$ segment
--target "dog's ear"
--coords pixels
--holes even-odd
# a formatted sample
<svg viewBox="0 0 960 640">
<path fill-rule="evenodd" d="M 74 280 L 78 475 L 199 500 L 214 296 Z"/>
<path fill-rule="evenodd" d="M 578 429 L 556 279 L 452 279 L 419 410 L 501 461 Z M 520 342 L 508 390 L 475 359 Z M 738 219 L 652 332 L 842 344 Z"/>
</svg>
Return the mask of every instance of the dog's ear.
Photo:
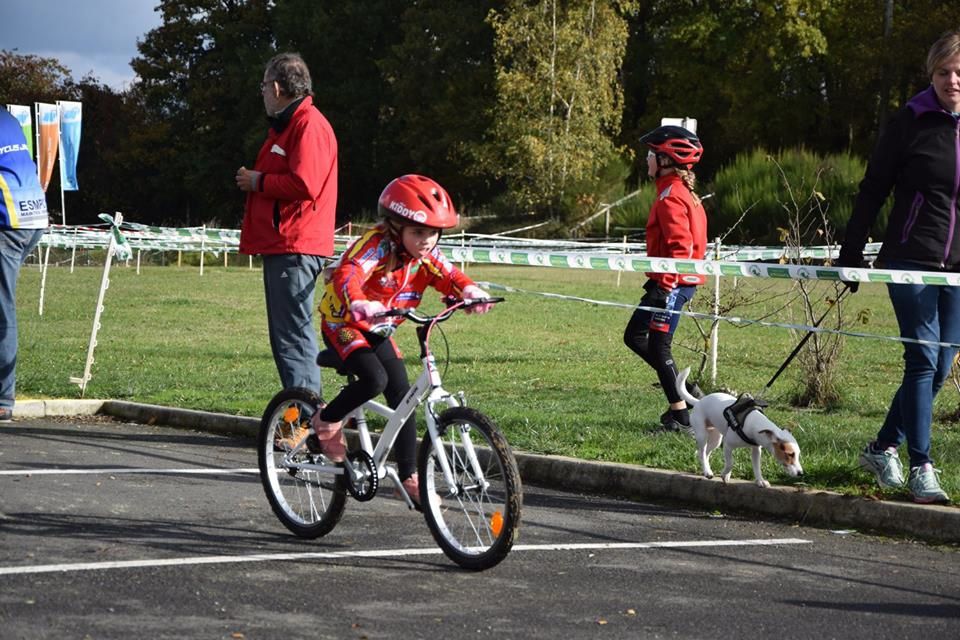
<svg viewBox="0 0 960 640">
<path fill-rule="evenodd" d="M 757 432 L 757 435 L 762 437 L 772 442 L 776 442 L 777 440 L 773 431 L 769 429 L 762 429 Z"/>
</svg>

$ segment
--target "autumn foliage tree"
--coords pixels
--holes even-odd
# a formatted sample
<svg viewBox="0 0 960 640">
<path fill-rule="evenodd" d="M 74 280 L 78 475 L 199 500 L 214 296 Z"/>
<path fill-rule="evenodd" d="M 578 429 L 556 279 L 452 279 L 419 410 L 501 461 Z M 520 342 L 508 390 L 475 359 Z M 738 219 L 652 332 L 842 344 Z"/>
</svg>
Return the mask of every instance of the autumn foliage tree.
<svg viewBox="0 0 960 640">
<path fill-rule="evenodd" d="M 615 149 L 613 140 L 619 131 L 623 97 L 618 75 L 626 46 L 627 26 L 624 14 L 633 3 L 590 0 L 527 2 L 512 0 L 499 12 L 491 12 L 489 19 L 495 32 L 496 104 L 489 139 L 476 146 L 480 169 L 505 179 L 514 205 L 524 211 L 562 215 L 560 205 L 570 184 L 596 173 Z"/>
</svg>

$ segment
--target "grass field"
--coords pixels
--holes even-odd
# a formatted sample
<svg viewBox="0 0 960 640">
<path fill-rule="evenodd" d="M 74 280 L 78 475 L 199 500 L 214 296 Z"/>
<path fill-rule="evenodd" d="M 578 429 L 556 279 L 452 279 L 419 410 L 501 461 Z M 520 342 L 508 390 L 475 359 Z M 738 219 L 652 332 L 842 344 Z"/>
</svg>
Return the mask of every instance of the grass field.
<svg viewBox="0 0 960 640">
<path fill-rule="evenodd" d="M 653 432 L 666 403 L 653 372 L 622 344 L 622 333 L 631 309 L 518 293 L 505 293 L 507 301 L 485 316 L 459 316 L 442 326 L 452 354 L 444 381 L 449 390 L 466 389 L 469 402 L 494 417 L 518 450 L 638 464 L 697 473 L 693 440 L 689 436 Z M 132 268 L 113 267 L 87 397 L 118 399 L 258 417 L 279 385 L 268 343 L 260 272 L 242 267 L 207 267 L 202 277 L 196 267 L 145 267 L 139 275 Z M 801 410 L 788 406 L 803 374 L 796 360 L 765 396 L 771 405 L 766 412 L 781 426 L 793 430 L 803 449 L 804 478 L 787 478 L 766 454 L 763 473 L 773 482 L 903 500 L 906 492 L 881 492 L 856 463 L 857 452 L 876 432 L 901 376 L 901 346 L 896 342 L 847 337 L 840 372 L 843 401 L 831 411 Z M 102 268 L 51 268 L 47 277 L 43 316 L 38 315 L 40 272 L 35 265 L 23 269 L 18 291 L 20 343 L 18 398 L 76 398 L 80 391 L 68 378 L 82 375 Z M 704 375 L 699 384 L 707 391 L 719 388 L 759 393 L 801 336 L 785 328 L 720 324 L 717 384 Z M 631 305 L 640 298 L 643 274 L 617 273 L 528 267 L 468 266 L 473 278 L 519 288 Z M 960 499 L 960 431 L 950 417 L 957 413 L 960 396 L 950 381 L 936 402 L 932 452 L 945 490 Z M 889 336 L 898 334 L 884 287 L 865 284 L 846 306 L 850 315 L 866 311 L 869 321 L 856 327 L 858 331 Z M 736 308 L 733 315 L 758 319 L 791 299 L 792 281 L 744 280 L 744 289 L 765 292 L 756 304 Z M 703 345 L 692 319 L 682 320 L 673 348 L 680 366 L 698 366 L 699 358 L 689 348 Z M 398 338 L 413 372 L 417 366 L 411 326 L 404 326 Z M 796 304 L 766 319 L 781 322 L 803 322 Z M 748 453 L 740 451 L 733 476 L 752 479 Z M 708 291 L 702 290 L 694 309 L 707 313 Z M 442 339 L 434 347 L 441 365 L 447 358 Z M 327 375 L 325 395 L 331 395 L 339 381 Z M 435 295 L 424 306 L 437 308 Z M 713 468 L 722 466 L 717 452 Z"/>
</svg>

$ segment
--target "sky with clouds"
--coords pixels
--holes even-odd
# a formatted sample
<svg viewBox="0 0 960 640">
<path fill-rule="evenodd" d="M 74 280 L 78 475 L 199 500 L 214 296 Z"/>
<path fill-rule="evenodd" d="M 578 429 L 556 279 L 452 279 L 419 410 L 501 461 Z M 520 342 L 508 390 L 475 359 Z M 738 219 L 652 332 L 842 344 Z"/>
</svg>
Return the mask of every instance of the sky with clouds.
<svg viewBox="0 0 960 640">
<path fill-rule="evenodd" d="M 163 16 L 154 10 L 160 0 L 0 0 L 0 49 L 13 50 L 22 55 L 30 54 L 57 59 L 69 70 L 76 81 L 91 72 L 103 83 L 117 90 L 121 90 L 135 78 L 129 61 L 138 55 L 137 42 L 150 30 L 161 25 Z"/>
</svg>

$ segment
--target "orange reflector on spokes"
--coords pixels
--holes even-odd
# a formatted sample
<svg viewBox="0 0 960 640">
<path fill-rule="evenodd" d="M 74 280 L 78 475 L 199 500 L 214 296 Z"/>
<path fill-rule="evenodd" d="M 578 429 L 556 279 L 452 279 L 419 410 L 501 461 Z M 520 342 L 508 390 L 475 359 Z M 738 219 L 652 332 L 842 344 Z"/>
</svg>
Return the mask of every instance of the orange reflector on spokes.
<svg viewBox="0 0 960 640">
<path fill-rule="evenodd" d="M 283 415 L 283 419 L 288 423 L 292 423 L 296 422 L 299 418 L 300 412 L 298 407 L 294 406 L 289 406 L 285 411 Z"/>
<path fill-rule="evenodd" d="M 494 535 L 499 536 L 502 530 L 504 523 L 502 513 L 499 511 L 495 511 L 490 518 L 490 526 L 492 531 Z"/>
</svg>

